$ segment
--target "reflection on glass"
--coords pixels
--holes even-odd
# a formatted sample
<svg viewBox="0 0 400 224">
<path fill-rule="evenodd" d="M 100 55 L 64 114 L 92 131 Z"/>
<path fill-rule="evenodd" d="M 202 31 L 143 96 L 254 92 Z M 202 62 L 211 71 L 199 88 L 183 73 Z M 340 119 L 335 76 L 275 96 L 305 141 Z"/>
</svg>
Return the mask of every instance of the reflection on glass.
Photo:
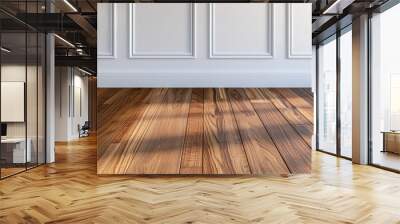
<svg viewBox="0 0 400 224">
<path fill-rule="evenodd" d="M 37 85 L 38 92 L 38 135 L 37 137 L 38 141 L 37 146 L 38 144 L 38 155 L 37 159 L 39 164 L 45 163 L 45 80 L 46 82 L 45 75 L 45 62 L 46 58 L 45 45 L 45 35 L 39 32 L 38 38 L 39 36 L 38 45 L 38 76 L 37 78 L 38 86 Z"/>
<path fill-rule="evenodd" d="M 341 71 L 340 84 L 340 109 L 341 131 L 341 155 L 350 158 L 352 157 L 352 34 L 351 30 L 341 35 L 340 40 L 340 67 Z"/>
<path fill-rule="evenodd" d="M 28 169 L 37 165 L 37 157 L 38 143 L 37 139 L 38 123 L 37 116 L 38 118 L 37 109 L 38 111 L 37 104 L 38 106 L 37 97 L 38 97 L 37 90 L 38 92 L 37 86 L 38 66 L 37 68 L 38 58 L 38 52 L 37 48 L 38 42 L 38 36 L 36 32 L 29 32 L 28 30 L 27 37 L 27 61 L 27 80 L 26 84 L 27 92 L 27 97 L 26 101 L 27 105 L 26 109 L 27 113 L 27 138 L 28 148 L 30 151 L 29 155 L 30 157 L 27 164 Z"/>
<path fill-rule="evenodd" d="M 0 11 L 0 33 L 1 55 L 0 61 L 1 71 L 1 104 L 0 108 L 1 114 L 1 130 L 0 159 L 0 179 L 36 166 L 45 162 L 45 60 L 46 56 L 45 47 L 46 42 L 45 35 L 21 22 L 10 17 Z M 33 13 L 41 13 L 45 12 L 45 0 L 34 1 L 1 1 L 0 6 L 10 9 L 14 14 Z"/>
<path fill-rule="evenodd" d="M 318 50 L 319 56 L 319 70 L 318 87 L 319 91 L 318 100 L 318 111 L 319 117 L 318 138 L 319 149 L 325 151 L 332 153 L 336 153 L 336 40 L 335 39 L 325 44 L 320 46 Z"/>
<path fill-rule="evenodd" d="M 26 137 L 25 101 L 26 81 L 26 34 L 22 32 L 20 33 L 1 33 L 1 47 L 9 50 L 7 51 L 2 50 L 1 65 L 1 118 L 2 128 L 1 151 L 1 172 L 2 178 L 25 170 L 26 166 L 26 162 L 30 162 L 30 143 L 27 144 Z"/>
<path fill-rule="evenodd" d="M 372 55 L 371 99 L 372 143 L 372 163 L 392 169 L 400 170 L 400 99 L 400 64 L 398 58 L 398 53 L 400 50 L 400 34 L 397 29 L 393 29 L 393 27 L 398 27 L 398 21 L 400 21 L 400 5 L 397 5 L 392 8 L 380 14 L 378 14 L 372 18 L 372 51 L 374 52 Z"/>
</svg>

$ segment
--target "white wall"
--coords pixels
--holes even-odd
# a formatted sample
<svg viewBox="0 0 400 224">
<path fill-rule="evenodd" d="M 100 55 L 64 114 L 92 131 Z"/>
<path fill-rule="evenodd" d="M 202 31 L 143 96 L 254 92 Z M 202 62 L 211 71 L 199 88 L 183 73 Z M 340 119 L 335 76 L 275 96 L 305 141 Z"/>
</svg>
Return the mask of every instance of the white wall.
<svg viewBox="0 0 400 224">
<path fill-rule="evenodd" d="M 74 88 L 74 93 L 73 91 L 74 96 L 72 96 L 74 100 L 71 104 L 74 104 L 72 111 L 71 128 L 72 126 L 71 133 L 72 137 L 74 138 L 78 138 L 79 136 L 78 127 L 78 123 L 81 127 L 83 125 L 85 121 L 88 121 L 88 77 L 86 76 L 81 76 L 83 75 L 79 71 L 75 70 L 74 76 L 74 80 L 73 84 Z"/>
<path fill-rule="evenodd" d="M 98 87 L 105 87 L 291 87 L 311 87 L 311 59 L 312 55 L 311 38 L 311 4 L 277 4 L 255 3 L 218 3 L 214 4 L 198 3 L 194 4 L 188 3 L 148 3 L 130 4 L 120 3 L 116 4 L 102 3 L 98 5 Z"/>
<path fill-rule="evenodd" d="M 1 104 L 2 115 L 9 113 L 14 113 L 14 115 L 18 115 L 18 120 L 6 121 L 7 127 L 7 138 L 22 138 L 26 136 L 29 140 L 31 151 L 32 161 L 36 161 L 37 157 L 40 163 L 44 163 L 44 153 L 45 147 L 44 136 L 45 132 L 44 127 L 45 123 L 44 118 L 44 96 L 43 81 L 44 75 L 41 66 L 32 65 L 23 63 L 13 62 L 7 62 L 1 65 L 1 78 L 2 86 L 8 82 L 17 82 L 21 85 L 18 89 L 14 89 L 15 93 L 2 88 L 2 98 L 9 98 L 14 101 L 8 103 L 11 104 L 19 104 L 12 107 Z M 15 97 L 7 96 L 11 94 L 17 94 L 21 95 L 18 101 Z M 12 86 L 11 88 L 17 88 L 17 86 Z M 26 112 L 26 119 L 24 116 Z"/>
<path fill-rule="evenodd" d="M 7 122 L 7 133 L 8 137 L 24 137 L 26 133 L 26 125 L 28 125 L 28 136 L 33 133 L 31 131 L 36 130 L 37 116 L 33 111 L 37 112 L 36 111 L 36 88 L 27 88 L 27 106 L 31 106 L 31 108 L 27 108 L 27 120 L 28 124 L 24 121 L 20 122 Z M 36 86 L 36 81 L 32 76 L 36 76 L 36 66 L 27 66 L 19 64 L 4 64 L 1 68 L 1 82 L 22 82 L 27 83 L 25 78 L 28 78 L 29 84 L 31 86 Z M 7 108 L 1 108 L 1 110 L 7 110 Z M 23 114 L 25 111 L 24 107 L 22 109 Z M 32 106 L 32 101 L 34 103 Z"/>
<path fill-rule="evenodd" d="M 69 67 L 56 67 L 55 94 L 55 141 L 67 141 L 79 138 L 78 128 L 78 124 L 83 125 L 88 119 L 88 78 L 76 69 Z M 79 112 L 77 105 L 81 104 L 82 113 Z M 80 93 L 81 97 L 77 97 Z M 81 102 L 78 102 L 79 98 Z"/>
<path fill-rule="evenodd" d="M 12 81 L 25 82 L 26 80 L 26 71 L 27 67 L 25 65 L 17 64 L 6 64 L 1 66 L 1 81 Z M 11 122 L 7 123 L 7 137 L 24 137 L 25 135 L 26 129 L 26 123 L 24 122 Z M 31 68 L 29 65 L 28 67 L 29 71 Z M 2 110 L 6 110 L 6 108 L 1 108 Z"/>
<path fill-rule="evenodd" d="M 69 74 L 68 67 L 56 67 L 55 70 L 55 128 L 55 141 L 68 141 L 69 126 L 68 122 L 69 114 L 69 97 L 68 90 L 70 82 L 70 78 Z"/>
</svg>

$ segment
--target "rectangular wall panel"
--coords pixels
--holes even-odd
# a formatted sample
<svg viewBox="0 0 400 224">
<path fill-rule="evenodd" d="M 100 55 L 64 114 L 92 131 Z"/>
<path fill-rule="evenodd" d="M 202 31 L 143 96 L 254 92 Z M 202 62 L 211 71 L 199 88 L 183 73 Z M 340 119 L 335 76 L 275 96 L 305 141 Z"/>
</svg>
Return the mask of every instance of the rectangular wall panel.
<svg viewBox="0 0 400 224">
<path fill-rule="evenodd" d="M 210 37 L 210 58 L 273 58 L 273 42 L 274 38 L 273 23 L 273 4 L 245 3 L 228 3 L 226 4 L 210 4 L 210 31 L 209 29 Z"/>
<path fill-rule="evenodd" d="M 191 58 L 195 57 L 195 5 L 190 3 L 146 3 L 142 4 L 130 4 L 129 18 L 130 52 L 130 58 Z"/>
<path fill-rule="evenodd" d="M 99 3 L 97 9 L 98 7 L 98 14 L 102 16 L 97 16 L 97 24 L 102 24 L 97 27 L 97 45 L 98 53 L 97 51 L 98 58 L 115 58 L 116 56 L 116 12 L 116 4 L 111 4 Z"/>
<path fill-rule="evenodd" d="M 307 52 L 311 45 L 311 9 L 309 4 L 297 4 L 305 7 L 292 7 L 290 11 L 287 3 L 114 3 L 115 7 L 114 26 L 110 24 L 110 8 L 100 8 L 99 22 L 98 45 L 100 54 L 98 58 L 98 88 L 109 87 L 250 87 L 311 87 L 312 64 Z M 118 52 L 113 59 L 110 59 L 111 52 Z M 289 12 L 293 18 L 288 24 Z M 288 57 L 288 49 L 291 49 L 291 57 Z M 307 30 L 310 30 L 310 34 L 304 34 Z M 302 12 L 305 8 L 310 13 Z M 295 26 L 288 30 L 289 25 Z M 109 33 L 119 33 L 113 36 Z M 291 42 L 287 40 L 291 35 Z"/>
<path fill-rule="evenodd" d="M 3 108 L 1 111 L 1 122 L 24 122 L 25 120 L 24 114 L 25 110 L 24 111 L 25 91 L 25 82 L 13 82 L 1 81 L 1 108 Z"/>
<path fill-rule="evenodd" d="M 288 16 L 287 21 L 288 30 L 287 34 L 288 42 L 288 58 L 312 58 L 312 47 L 311 43 L 312 39 L 312 19 L 311 4 L 298 4 L 292 3 L 287 5 L 287 11 Z"/>
</svg>

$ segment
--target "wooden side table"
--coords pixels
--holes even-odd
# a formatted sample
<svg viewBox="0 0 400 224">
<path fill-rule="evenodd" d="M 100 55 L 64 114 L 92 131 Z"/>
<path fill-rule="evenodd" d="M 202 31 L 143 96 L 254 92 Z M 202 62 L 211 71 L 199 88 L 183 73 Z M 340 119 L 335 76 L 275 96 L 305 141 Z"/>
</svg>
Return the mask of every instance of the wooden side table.
<svg viewBox="0 0 400 224">
<path fill-rule="evenodd" d="M 393 153 L 400 154 L 400 131 L 384 131 L 383 134 L 383 152 L 389 152 Z"/>
</svg>

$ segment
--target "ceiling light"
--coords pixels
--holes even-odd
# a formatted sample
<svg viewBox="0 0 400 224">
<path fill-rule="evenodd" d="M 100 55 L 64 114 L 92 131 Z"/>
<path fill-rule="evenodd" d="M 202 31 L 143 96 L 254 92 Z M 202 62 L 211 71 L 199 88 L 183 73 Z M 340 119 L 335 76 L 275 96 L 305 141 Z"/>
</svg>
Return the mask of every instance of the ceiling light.
<svg viewBox="0 0 400 224">
<path fill-rule="evenodd" d="M 78 12 L 78 11 L 68 0 L 64 0 L 64 3 L 68 5 L 74 12 Z"/>
<path fill-rule="evenodd" d="M 78 70 L 90 76 L 91 76 L 93 75 L 89 72 L 85 70 L 78 67 Z"/>
<path fill-rule="evenodd" d="M 75 45 L 68 41 L 62 37 L 56 34 L 53 35 L 63 42 L 73 48 L 75 48 Z"/>
<path fill-rule="evenodd" d="M 0 47 L 1 51 L 3 51 L 7 53 L 10 53 L 12 51 L 4 47 L 1 47 L 1 49 Z"/>
<path fill-rule="evenodd" d="M 84 54 L 83 49 L 79 48 L 77 48 L 76 51 L 78 55 L 83 55 Z"/>
</svg>

